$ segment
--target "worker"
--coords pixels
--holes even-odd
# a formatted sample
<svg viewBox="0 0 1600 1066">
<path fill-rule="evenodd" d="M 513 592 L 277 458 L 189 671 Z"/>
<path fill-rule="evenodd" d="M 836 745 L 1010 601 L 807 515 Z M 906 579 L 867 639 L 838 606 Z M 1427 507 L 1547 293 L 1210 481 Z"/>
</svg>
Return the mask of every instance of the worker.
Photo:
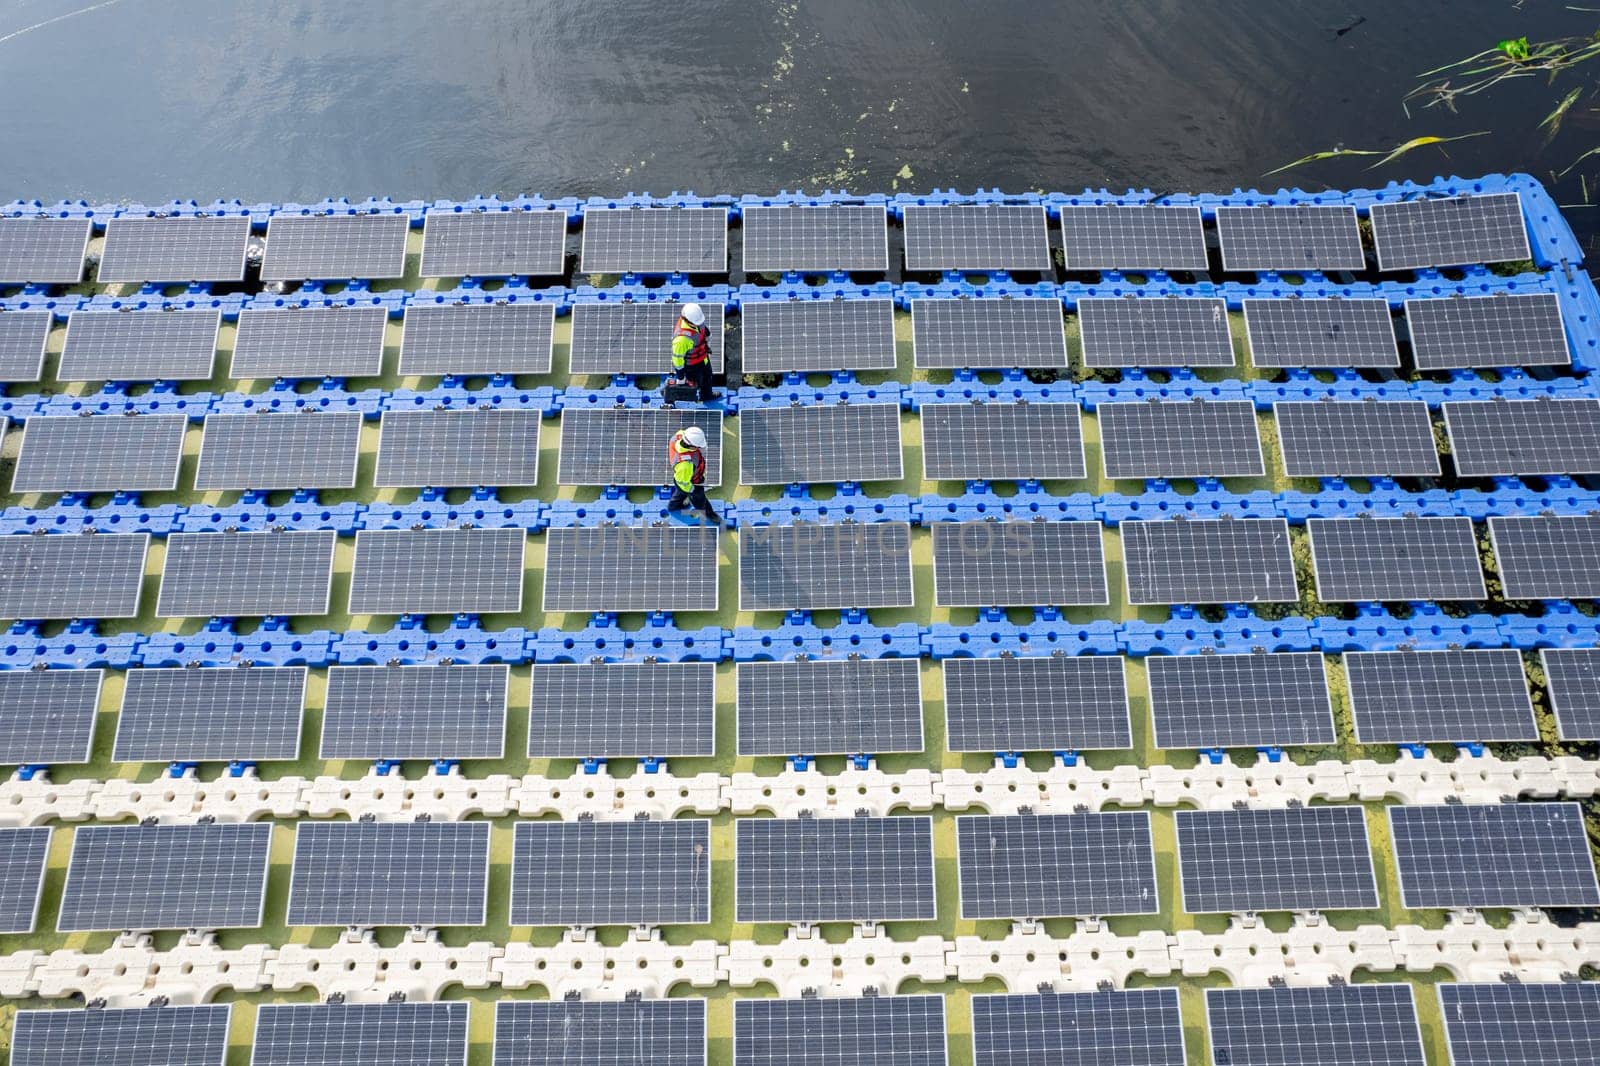
<svg viewBox="0 0 1600 1066">
<path fill-rule="evenodd" d="M 702 403 L 710 403 L 716 398 L 713 390 L 709 343 L 710 332 L 706 325 L 706 315 L 698 303 L 689 303 L 684 305 L 676 324 L 671 346 L 671 360 L 675 377 L 681 378 L 696 391 L 696 399 Z"/>
<path fill-rule="evenodd" d="M 679 511 L 691 502 L 712 524 L 719 521 L 704 489 L 706 463 L 705 452 L 707 445 L 706 435 L 700 427 L 691 425 L 674 433 L 669 441 L 668 456 L 673 488 L 668 507 L 669 512 Z"/>
</svg>

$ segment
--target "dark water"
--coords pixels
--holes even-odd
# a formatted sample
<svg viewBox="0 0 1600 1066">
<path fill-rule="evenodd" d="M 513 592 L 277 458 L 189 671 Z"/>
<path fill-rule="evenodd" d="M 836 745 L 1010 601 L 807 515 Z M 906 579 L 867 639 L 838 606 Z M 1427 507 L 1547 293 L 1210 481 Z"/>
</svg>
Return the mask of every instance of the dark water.
<svg viewBox="0 0 1600 1066">
<path fill-rule="evenodd" d="M 1594 83 L 1600 64 L 1550 85 L 1533 78 L 1468 101 L 1457 116 L 1438 108 L 1408 117 L 1399 103 L 1418 73 L 1523 33 L 1534 39 L 1593 32 L 1600 16 L 1543 0 L 1407 0 L 1403 2 L 1299 3 L 1288 0 L 1027 3 L 950 0 L 683 0 L 673 3 L 382 0 L 374 3 L 9 0 L 0 6 L 0 197 L 162 200 L 174 197 L 310 200 L 328 196 L 464 197 L 477 193 L 759 192 L 793 187 L 854 189 L 1146 187 L 1198 191 L 1257 185 L 1348 186 L 1397 178 L 1524 169 L 1546 178 L 1600 141 L 1600 99 L 1581 100 L 1551 146 L 1533 128 L 1570 87 Z M 1265 170 L 1332 145 L 1385 149 L 1413 137 L 1478 131 L 1493 135 L 1412 155 L 1372 173 L 1344 160 L 1265 180 Z M 1579 168 L 1557 191 L 1561 202 L 1580 201 Z M 1569 213 L 1589 244 L 1593 210 Z"/>
</svg>

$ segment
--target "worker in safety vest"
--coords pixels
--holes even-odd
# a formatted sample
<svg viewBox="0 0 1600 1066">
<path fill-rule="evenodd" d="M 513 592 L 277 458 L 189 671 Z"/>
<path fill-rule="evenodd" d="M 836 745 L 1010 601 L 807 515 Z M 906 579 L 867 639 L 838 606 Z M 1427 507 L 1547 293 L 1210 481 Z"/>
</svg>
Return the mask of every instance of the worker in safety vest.
<svg viewBox="0 0 1600 1066">
<path fill-rule="evenodd" d="M 707 438 L 704 432 L 699 426 L 689 426 L 674 433 L 669 441 L 668 456 L 673 488 L 667 511 L 679 511 L 691 502 L 710 522 L 717 523 L 719 519 L 706 495 L 704 486 L 705 478 Z"/>
<path fill-rule="evenodd" d="M 671 346 L 671 359 L 675 377 L 680 377 L 698 390 L 697 399 L 703 403 L 711 403 L 715 398 L 712 382 L 712 370 L 709 343 L 710 332 L 707 326 L 705 313 L 698 303 L 688 303 L 683 306 L 674 331 Z"/>
</svg>

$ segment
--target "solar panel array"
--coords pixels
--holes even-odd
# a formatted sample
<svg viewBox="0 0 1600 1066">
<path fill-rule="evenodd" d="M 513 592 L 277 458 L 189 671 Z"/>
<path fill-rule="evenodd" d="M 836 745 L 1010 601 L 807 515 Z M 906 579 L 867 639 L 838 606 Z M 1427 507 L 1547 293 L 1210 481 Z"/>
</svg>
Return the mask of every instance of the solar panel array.
<svg viewBox="0 0 1600 1066">
<path fill-rule="evenodd" d="M 1459 401 L 1442 403 L 1456 472 L 1463 477 L 1553 474 L 1575 475 L 1600 473 L 1600 399 L 1546 400 L 1520 401 Z"/>
<path fill-rule="evenodd" d="M 567 218 L 563 210 L 510 210 L 490 212 L 464 211 L 430 211 L 425 218 L 423 249 L 419 274 L 423 277 L 520 277 L 562 275 L 564 268 Z"/>
<path fill-rule="evenodd" d="M 611 303 L 580 302 L 573 305 L 568 369 L 572 375 L 623 374 L 665 375 L 671 371 L 670 350 L 675 326 L 682 305 L 675 302 L 622 301 Z M 709 332 L 708 345 L 713 372 L 721 374 L 724 368 L 724 309 L 720 304 L 701 303 Z"/>
<path fill-rule="evenodd" d="M 1490 517 L 1487 521 L 1505 599 L 1600 598 L 1600 514 L 1557 516 Z"/>
<path fill-rule="evenodd" d="M 1237 1066 L 1333 1066 L 1340 1063 L 1367 1066 L 1425 1066 L 1426 1062 L 1411 985 L 1398 983 L 1266 988 L 1214 988 L 1205 990 L 1212 1061 Z"/>
<path fill-rule="evenodd" d="M 257 928 L 262 922 L 272 827 L 271 823 L 174 825 L 87 825 L 77 826 L 57 923 L 60 932 L 133 930 Z"/>
<path fill-rule="evenodd" d="M 435 614 L 516 612 L 521 609 L 526 531 L 521 528 L 458 528 L 450 529 L 361 530 L 357 533 L 348 607 L 352 614 Z"/>
<path fill-rule="evenodd" d="M 54 315 L 47 311 L 7 311 L 0 313 L 0 383 L 36 381 L 42 376 L 47 343 Z"/>
<path fill-rule="evenodd" d="M 538 482 L 540 415 L 539 410 L 506 409 L 443 410 L 387 411 L 382 415 L 381 434 L 374 484 L 379 487 L 509 487 L 534 485 Z"/>
<path fill-rule="evenodd" d="M 892 403 L 869 403 L 755 408 L 743 412 L 740 418 L 740 482 L 749 485 L 897 480 L 903 476 L 899 405 Z"/>
<path fill-rule="evenodd" d="M 919 410 L 925 480 L 1081 479 L 1087 476 L 1081 429 L 1080 407 L 1074 403 L 946 403 L 926 403 Z"/>
<path fill-rule="evenodd" d="M 1369 368 L 1392 368 L 1401 365 L 1394 328 L 1387 300 L 1366 298 L 1290 299 L 1245 298 L 1242 303 L 1251 360 L 1256 367 Z"/>
<path fill-rule="evenodd" d="M 456 304 L 414 304 L 407 307 L 398 367 L 400 375 L 545 374 L 551 372 L 555 304 Z"/>
<path fill-rule="evenodd" d="M 0 218 L 0 283 L 75 284 L 82 280 L 88 243 L 92 233 L 92 222 L 87 219 L 70 219 Z"/>
<path fill-rule="evenodd" d="M 10 1066 L 223 1066 L 228 1050 L 231 1004 L 214 1005 L 122 1008 L 17 1010 L 11 1042 Z"/>
<path fill-rule="evenodd" d="M 0 764 L 20 766 L 81 763 L 89 761 L 104 671 L 93 670 L 0 670 Z"/>
<path fill-rule="evenodd" d="M 1487 595 L 1472 520 L 1462 517 L 1311 519 L 1307 523 L 1319 598 L 1325 602 L 1445 600 L 1483 600 Z"/>
<path fill-rule="evenodd" d="M 68 326 L 56 377 L 62 381 L 117 381 L 122 382 L 202 380 L 212 377 L 221 315 L 217 310 L 117 311 L 73 311 L 68 318 Z"/>
<path fill-rule="evenodd" d="M 1405 309 L 1410 331 L 1413 361 L 1418 370 L 1519 366 L 1570 365 L 1571 358 L 1557 295 L 1549 293 L 1538 294 L 1406 300 Z"/>
<path fill-rule="evenodd" d="M 793 205 L 750 205 L 742 208 L 743 240 L 743 268 L 747 273 L 860 271 L 883 272 L 888 270 L 886 210 L 882 205 L 861 204 Z"/>
<path fill-rule="evenodd" d="M 924 816 L 860 817 L 846 818 L 736 819 L 735 921 L 761 923 L 869 922 L 934 919 L 935 915 L 934 856 L 931 818 Z"/>
<path fill-rule="evenodd" d="M 52 830 L 48 827 L 23 827 L 19 828 L 0 828 L 0 934 L 30 933 L 35 925 L 48 859 Z"/>
<path fill-rule="evenodd" d="M 710 756 L 714 753 L 715 663 L 633 663 L 605 662 L 567 665 L 536 662 L 532 667 L 528 756 L 536 758 L 580 758 Z"/>
<path fill-rule="evenodd" d="M 28 418 L 12 481 L 12 492 L 64 492 L 169 491 L 176 488 L 187 422 L 185 415 L 143 415 L 127 416 L 35 416 Z"/>
<path fill-rule="evenodd" d="M 1097 406 L 1104 470 L 1108 479 L 1259 476 L 1265 472 L 1254 407 L 1250 401 L 1149 401 L 1104 403 Z"/>
<path fill-rule="evenodd" d="M 1540 653 L 1552 709 L 1557 722 L 1560 737 L 1565 740 L 1600 739 L 1600 649 L 1544 649 Z"/>
<path fill-rule="evenodd" d="M 260 280 L 266 283 L 279 281 L 400 278 L 404 273 L 409 217 L 405 214 L 300 216 L 278 214 L 269 221 Z"/>
<path fill-rule="evenodd" d="M 431 666 L 329 666 L 320 757 L 324 759 L 495 759 L 503 756 L 509 671 L 506 665 L 449 665 Z"/>
<path fill-rule="evenodd" d="M 1291 602 L 1298 598 L 1287 522 L 1281 519 L 1124 521 L 1120 527 L 1129 603 L 1160 604 Z"/>
<path fill-rule="evenodd" d="M 574 408 L 562 412 L 557 482 L 562 485 L 625 486 L 643 485 L 656 486 L 671 483 L 667 443 L 679 429 L 698 425 L 708 440 L 705 455 L 705 487 L 715 488 L 721 485 L 722 434 L 723 412 L 698 408 Z"/>
<path fill-rule="evenodd" d="M 1146 658 L 1156 746 L 1163 749 L 1280 746 L 1335 743 L 1336 738 L 1331 704 L 1321 653 L 1257 653 L 1217 655 L 1159 655 Z"/>
<path fill-rule="evenodd" d="M 312 412 L 292 413 L 209 414 L 206 418 L 195 482 L 196 490 L 350 488 L 355 486 L 363 415 L 357 411 Z"/>
<path fill-rule="evenodd" d="M 1361 743 L 1415 743 L 1536 740 L 1538 735 L 1520 654 L 1516 649 L 1475 649 L 1464 650 L 1346 653 L 1344 659 L 1356 735 Z"/>
<path fill-rule="evenodd" d="M 748 611 L 911 606 L 914 596 L 912 578 L 909 523 L 901 522 L 817 524 L 800 522 L 782 526 L 750 526 L 739 532 L 739 610 Z"/>
<path fill-rule="evenodd" d="M 1048 990 L 1030 994 L 976 994 L 971 997 L 974 1066 L 1024 1066 L 1039 1062 L 1059 1063 L 1063 1066 L 1094 1066 L 1126 1063 L 1141 1066 L 1185 1066 L 1187 1060 L 1178 989 L 1166 987 L 1057 994 Z"/>
<path fill-rule="evenodd" d="M 1052 271 L 1053 265 L 1044 206 L 985 204 L 981 205 L 908 205 L 902 209 L 905 247 L 905 266 L 908 271 L 980 270 Z"/>
<path fill-rule="evenodd" d="M 1206 271 L 1208 264 L 1200 211 L 1196 207 L 1152 205 L 1129 206 L 1097 205 L 1060 207 L 1066 270 L 1163 270 Z"/>
<path fill-rule="evenodd" d="M 251 1066 L 310 1066 L 462 1066 L 467 1060 L 469 1004 L 462 1002 L 393 1002 L 380 1003 L 263 1004 L 258 1011 Z"/>
<path fill-rule="evenodd" d="M 240 311 L 229 372 L 234 379 L 257 379 L 319 377 L 372 377 L 381 374 L 388 312 L 384 307 L 351 307 L 336 306 L 247 309 Z"/>
<path fill-rule="evenodd" d="M 839 659 L 739 663 L 737 670 L 737 751 L 740 756 L 782 756 L 835 754 L 870 754 L 924 750 L 919 659 Z"/>
<path fill-rule="evenodd" d="M 580 270 L 585 273 L 621 274 L 724 273 L 727 269 L 727 208 L 654 208 L 590 210 L 584 213 Z"/>
<path fill-rule="evenodd" d="M 626 821 L 520 822 L 515 825 L 511 879 L 510 923 L 514 926 L 566 926 L 700 924 L 710 922 L 711 837 L 709 820 L 690 819 L 665 821 L 639 820 Z"/>
<path fill-rule="evenodd" d="M 168 538 L 156 614 L 161 617 L 324 615 L 328 614 L 337 534 L 334 530 L 319 531 L 172 533 Z"/>
<path fill-rule="evenodd" d="M 132 618 L 138 613 L 149 535 L 144 533 L 98 535 L 22 535 L 0 536 L 0 618 L 35 620 Z"/>
<path fill-rule="evenodd" d="M 251 668 L 149 668 L 127 671 L 112 759 L 119 762 L 175 762 L 292 760 L 298 757 L 307 671 L 304 666 Z"/>
<path fill-rule="evenodd" d="M 844 1061 L 853 1066 L 945 1066 L 948 1055 L 943 995 L 871 995 L 860 998 L 741 999 L 734 1002 L 733 1061 L 740 1066 L 837 1066 Z"/>
<path fill-rule="evenodd" d="M 493 1066 L 623 1066 L 634 1063 L 662 1066 L 705 1066 L 707 1046 L 706 1001 L 698 999 L 631 999 L 608 1001 L 567 999 L 562 1001 L 502 1000 L 496 1003 Z"/>
<path fill-rule="evenodd" d="M 249 215 L 233 217 L 119 217 L 108 220 L 96 278 L 99 283 L 134 282 L 234 282 L 243 281 L 251 226 Z"/>
<path fill-rule="evenodd" d="M 1149 813 L 1141 811 L 1045 815 L 965 816 L 956 819 L 961 915 L 965 919 L 1066 917 L 1156 913 L 1159 909 Z"/>
<path fill-rule="evenodd" d="M 855 370 L 893 370 L 897 362 L 893 300 L 886 298 L 859 299 L 749 301 L 741 306 L 744 374 Z"/>
<path fill-rule="evenodd" d="M 1109 602 L 1100 522 L 1001 521 L 977 520 L 957 523 L 939 522 L 931 525 L 936 605 L 951 607 L 1102 605 Z"/>
<path fill-rule="evenodd" d="M 1527 803 L 1387 807 L 1403 905 L 1412 909 L 1432 908 L 1563 907 L 1600 905 L 1600 892 L 1581 809 L 1577 803 Z"/>
<path fill-rule="evenodd" d="M 1500 193 L 1372 204 L 1370 218 L 1380 271 L 1482 264 L 1529 259 L 1530 249 L 1518 193 Z"/>
<path fill-rule="evenodd" d="M 1175 812 L 1179 869 L 1184 910 L 1192 914 L 1353 909 L 1372 909 L 1380 905 L 1363 807 L 1352 805 L 1273 809 L 1183 810 Z"/>
<path fill-rule="evenodd" d="M 1355 209 L 1350 206 L 1297 204 L 1242 207 L 1219 206 L 1215 213 L 1224 271 L 1320 272 L 1364 270 L 1366 263 Z"/>
<path fill-rule="evenodd" d="M 1439 476 L 1441 469 L 1428 408 L 1423 401 L 1356 402 L 1280 402 L 1273 407 L 1286 474 L 1291 477 L 1362 477 Z"/>
<path fill-rule="evenodd" d="M 1066 368 L 1068 361 L 1062 305 L 1057 298 L 1013 297 L 1009 298 L 911 299 L 914 364 L 919 369 L 954 368 Z"/>
<path fill-rule="evenodd" d="M 1132 732 L 1122 657 L 1053 655 L 1037 657 L 949 658 L 942 663 L 947 745 L 952 752 L 1074 751 L 1086 749 L 1124 749 L 1132 746 Z"/>
<path fill-rule="evenodd" d="M 1577 1066 L 1600 1061 L 1600 984 L 1590 981 L 1564 981 L 1560 983 L 1441 984 L 1437 986 L 1451 1066 L 1495 1066 L 1545 1064 L 1549 1066 Z"/>
<path fill-rule="evenodd" d="M 552 529 L 547 532 L 543 610 L 548 611 L 622 612 L 631 611 L 715 611 L 718 603 L 719 530 L 713 526 L 608 526 Z"/>
<path fill-rule="evenodd" d="M 1182 367 L 1231 367 L 1236 364 L 1225 300 L 1218 298 L 1181 297 L 1159 298 L 1085 298 L 1079 299 L 1077 306 L 1084 365 L 1089 368 Z"/>
<path fill-rule="evenodd" d="M 286 923 L 291 926 L 480 926 L 486 921 L 490 854 L 490 824 L 484 821 L 344 822 L 302 821 L 297 828 Z"/>
</svg>

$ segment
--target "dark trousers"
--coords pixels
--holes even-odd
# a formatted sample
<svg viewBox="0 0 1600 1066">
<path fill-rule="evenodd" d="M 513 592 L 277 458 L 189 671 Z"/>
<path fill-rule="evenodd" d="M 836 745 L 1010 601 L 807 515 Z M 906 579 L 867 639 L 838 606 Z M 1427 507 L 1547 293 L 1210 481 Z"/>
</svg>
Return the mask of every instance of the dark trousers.
<svg viewBox="0 0 1600 1066">
<path fill-rule="evenodd" d="M 685 366 L 682 375 L 687 382 L 698 389 L 698 401 L 704 403 L 711 403 L 715 398 L 712 381 L 713 373 L 709 360 L 701 363 L 690 363 Z"/>
<path fill-rule="evenodd" d="M 691 492 L 686 492 L 674 484 L 671 498 L 668 505 L 668 509 L 674 511 L 683 509 L 686 503 L 691 504 L 707 517 L 715 520 L 716 514 L 706 494 L 703 486 L 695 486 Z"/>
</svg>

